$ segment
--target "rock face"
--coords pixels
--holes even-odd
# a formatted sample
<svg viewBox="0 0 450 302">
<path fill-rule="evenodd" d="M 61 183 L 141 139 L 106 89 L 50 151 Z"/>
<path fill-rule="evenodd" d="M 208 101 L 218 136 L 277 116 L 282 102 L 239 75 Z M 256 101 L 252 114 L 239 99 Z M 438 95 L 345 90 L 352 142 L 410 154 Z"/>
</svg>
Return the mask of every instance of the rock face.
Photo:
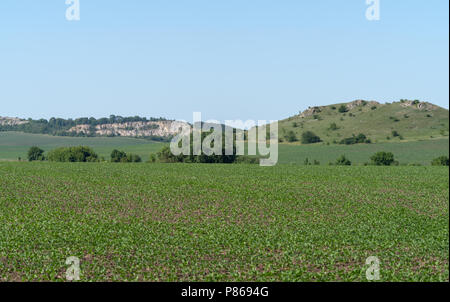
<svg viewBox="0 0 450 302">
<path fill-rule="evenodd" d="M 114 136 L 137 137 L 146 137 L 153 136 L 166 137 L 175 135 L 179 133 L 181 128 L 187 125 L 186 123 L 177 121 L 149 121 L 145 122 L 135 122 L 119 123 L 98 125 L 93 127 L 89 125 L 78 125 L 68 130 L 68 132 L 74 132 L 78 134 L 82 133 L 87 134 L 92 134 L 100 136 Z"/>
<path fill-rule="evenodd" d="M 439 109 L 437 108 L 439 107 L 435 105 L 427 102 L 423 102 L 407 100 L 403 100 L 405 101 L 402 101 L 401 106 L 406 108 L 409 107 L 415 107 L 420 110 L 427 111 L 431 111 Z"/>
<path fill-rule="evenodd" d="M 347 104 L 346 107 L 350 110 L 356 107 L 365 106 L 377 106 L 381 103 L 374 101 L 356 100 L 352 102 Z"/>
<path fill-rule="evenodd" d="M 355 100 L 355 101 L 345 104 L 345 105 L 349 111 L 350 110 L 356 107 L 365 106 L 376 106 L 380 105 L 380 103 L 375 101 Z M 300 112 L 300 117 L 305 118 L 321 112 L 326 108 L 330 106 L 321 106 L 319 107 L 310 107 L 306 110 L 301 113 Z"/>
<path fill-rule="evenodd" d="M 21 119 L 17 118 L 5 117 L 0 117 L 0 125 L 5 126 L 14 126 L 28 123 L 28 121 Z"/>
</svg>

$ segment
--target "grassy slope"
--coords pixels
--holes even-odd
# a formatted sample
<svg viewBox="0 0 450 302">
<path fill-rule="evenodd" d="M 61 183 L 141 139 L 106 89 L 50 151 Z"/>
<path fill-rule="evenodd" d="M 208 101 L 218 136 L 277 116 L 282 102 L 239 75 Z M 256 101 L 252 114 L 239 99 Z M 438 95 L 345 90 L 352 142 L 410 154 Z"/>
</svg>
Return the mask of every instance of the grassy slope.
<svg viewBox="0 0 450 302">
<path fill-rule="evenodd" d="M 326 167 L 280 166 L 269 168 L 245 165 L 145 164 L 72 164 L 37 163 L 0 163 L 0 281 L 41 280 L 65 280 L 66 257 L 76 256 L 81 259 L 81 281 L 136 280 L 149 281 L 365 281 L 366 257 L 375 256 L 381 260 L 381 281 L 449 281 L 449 210 L 448 167 Z"/>
<path fill-rule="evenodd" d="M 316 134 L 325 142 L 332 143 L 335 139 L 338 143 L 344 138 L 363 133 L 374 142 L 386 142 L 388 136 L 392 137 L 392 131 L 395 130 L 404 137 L 407 141 L 414 140 L 435 138 L 449 135 L 449 110 L 438 107 L 430 112 L 418 109 L 417 106 L 406 107 L 402 107 L 400 102 L 395 103 L 378 105 L 376 110 L 372 110 L 370 105 L 356 107 L 346 113 L 339 113 L 337 110 L 341 104 L 326 106 L 322 110 L 318 115 L 320 120 L 316 119 L 312 116 L 303 118 L 298 115 L 279 122 L 280 136 L 281 137 L 290 130 L 294 131 L 299 139 L 304 131 L 311 130 Z M 331 123 L 336 123 L 339 129 L 334 131 L 328 129 Z M 397 118 L 399 121 L 395 122 L 391 117 Z M 394 141 L 399 141 L 399 138 L 391 138 Z M 294 127 L 294 123 L 298 123 L 298 127 Z M 337 108 L 332 110 L 332 106 Z M 351 113 L 354 117 L 349 117 Z M 406 114 L 409 118 L 404 118 Z M 432 117 L 427 117 L 428 113 Z"/>
<path fill-rule="evenodd" d="M 30 147 L 36 145 L 47 151 L 51 150 L 58 147 L 67 146 L 73 146 L 84 145 L 92 147 L 100 155 L 108 159 L 113 149 L 119 149 L 124 151 L 138 154 L 144 157 L 144 161 L 148 157 L 149 153 L 155 152 L 163 148 L 161 143 L 147 141 L 149 140 L 121 137 L 113 137 L 115 138 L 101 137 L 88 138 L 80 137 L 63 137 L 35 134 L 29 134 L 17 132 L 0 132 L 0 160 L 16 160 L 20 156 L 25 160 L 27 151 Z"/>
</svg>

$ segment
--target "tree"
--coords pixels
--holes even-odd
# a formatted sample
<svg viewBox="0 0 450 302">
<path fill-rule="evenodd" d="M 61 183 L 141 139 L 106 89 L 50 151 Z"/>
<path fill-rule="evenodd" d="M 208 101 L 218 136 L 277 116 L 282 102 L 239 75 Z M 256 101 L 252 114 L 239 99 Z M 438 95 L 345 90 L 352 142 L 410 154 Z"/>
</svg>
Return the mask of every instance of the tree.
<svg viewBox="0 0 450 302">
<path fill-rule="evenodd" d="M 295 133 L 294 134 L 294 130 L 293 132 L 292 130 L 288 132 L 285 136 L 286 140 L 289 142 L 294 142 L 298 141 L 298 140 Z"/>
<path fill-rule="evenodd" d="M 55 149 L 49 152 L 48 157 L 49 161 L 58 162 L 98 162 L 99 158 L 97 154 L 90 147 L 84 146 L 79 146 L 75 147 L 64 147 Z"/>
<path fill-rule="evenodd" d="M 394 154 L 390 152 L 378 152 L 375 154 L 370 158 L 372 162 L 372 164 L 379 166 L 389 166 L 393 164 L 395 160 L 394 159 Z"/>
<path fill-rule="evenodd" d="M 45 160 L 44 154 L 44 150 L 43 150 L 36 146 L 32 146 L 28 151 L 27 156 L 29 161 L 41 161 Z"/>
<path fill-rule="evenodd" d="M 135 154 L 129 154 L 126 156 L 129 162 L 137 163 L 142 162 L 142 158 L 139 155 Z"/>
<path fill-rule="evenodd" d="M 321 142 L 321 141 L 320 137 L 319 137 L 312 132 L 311 131 L 307 131 L 303 133 L 302 136 L 301 140 L 302 144 L 312 144 L 316 143 Z"/>
<path fill-rule="evenodd" d="M 345 157 L 345 155 L 342 155 L 337 159 L 335 164 L 339 166 L 351 166 L 351 164 L 352 164 L 350 160 Z"/>
<path fill-rule="evenodd" d="M 371 140 L 366 138 L 368 137 L 361 133 L 356 136 L 353 135 L 352 137 L 341 140 L 340 144 L 352 145 L 354 144 L 365 143 L 370 144 L 371 142 Z"/>
<path fill-rule="evenodd" d="M 116 149 L 114 149 L 111 154 L 111 162 L 117 162 L 115 163 L 122 162 L 123 159 L 126 158 L 126 153 L 122 151 L 120 151 Z"/>
<path fill-rule="evenodd" d="M 433 160 L 431 164 L 434 166 L 449 166 L 449 158 L 446 156 L 441 156 Z"/>
</svg>

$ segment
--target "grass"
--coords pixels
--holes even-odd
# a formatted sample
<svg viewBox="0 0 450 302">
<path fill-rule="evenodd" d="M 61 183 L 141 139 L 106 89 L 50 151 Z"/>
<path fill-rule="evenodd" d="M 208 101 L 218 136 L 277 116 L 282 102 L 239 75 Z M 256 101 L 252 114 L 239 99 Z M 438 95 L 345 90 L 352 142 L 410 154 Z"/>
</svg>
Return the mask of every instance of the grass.
<svg viewBox="0 0 450 302">
<path fill-rule="evenodd" d="M 449 142 L 448 138 L 430 140 L 422 141 L 400 142 L 369 144 L 345 145 L 331 145 L 329 146 L 321 144 L 307 145 L 283 144 L 279 144 L 279 162 L 287 164 L 303 164 L 304 160 L 308 157 L 310 162 L 317 159 L 322 165 L 326 165 L 330 162 L 334 162 L 340 155 L 344 155 L 351 160 L 353 164 L 360 165 L 366 162 L 370 162 L 370 158 L 375 152 L 384 151 L 394 153 L 396 159 L 402 164 L 413 164 L 430 165 L 432 160 L 443 155 L 449 156 Z"/>
<path fill-rule="evenodd" d="M 279 162 L 287 164 L 302 164 L 307 157 L 311 161 L 315 159 L 327 166 L 329 162 L 333 162 L 344 153 L 354 164 L 362 164 L 369 161 L 370 156 L 379 151 L 386 151 L 393 152 L 397 160 L 404 164 L 416 164 L 429 165 L 434 158 L 449 154 L 449 138 L 441 138 L 422 141 L 413 141 L 352 145 L 331 145 L 317 144 L 311 145 L 279 144 Z M 111 138 L 104 137 L 92 138 L 81 138 L 61 137 L 13 132 L 0 132 L 0 160 L 17 160 L 19 156 L 26 160 L 26 153 L 31 146 L 36 145 L 47 151 L 63 146 L 71 146 L 84 145 L 91 146 L 99 155 L 109 159 L 112 149 L 118 149 L 126 152 L 140 155 L 146 161 L 150 153 L 155 153 L 162 148 L 164 144 L 141 139 L 119 137 Z"/>
<path fill-rule="evenodd" d="M 365 281 L 366 257 L 375 256 L 381 260 L 381 281 L 449 281 L 449 175 L 447 167 L 311 167 L 279 165 L 268 169 L 253 165 L 139 164 L 71 164 L 2 162 L 0 168 L 0 281 L 63 281 L 68 267 L 65 263 L 66 257 L 75 256 L 81 258 L 81 281 Z"/>
<path fill-rule="evenodd" d="M 283 138 L 289 131 L 293 131 L 299 140 L 303 132 L 308 131 L 312 131 L 316 134 L 325 142 L 331 143 L 334 141 L 339 142 L 343 139 L 362 133 L 374 142 L 379 143 L 390 141 L 400 141 L 400 137 L 392 137 L 392 131 L 397 131 L 405 141 L 420 140 L 435 138 L 449 137 L 449 110 L 436 106 L 432 111 L 418 110 L 417 105 L 409 107 L 404 107 L 398 102 L 390 104 L 383 104 L 377 105 L 375 110 L 371 110 L 372 105 L 357 106 L 345 113 L 339 113 L 338 109 L 342 104 L 333 105 L 321 107 L 321 112 L 303 118 L 298 115 L 286 119 L 279 122 L 280 137 Z M 334 131 L 331 127 L 333 123 L 338 127 Z"/>
<path fill-rule="evenodd" d="M 144 160 L 148 159 L 149 154 L 159 151 L 164 146 L 160 143 L 142 139 L 123 137 L 71 137 L 65 137 L 35 134 L 30 134 L 18 132 L 0 132 L 0 160 L 16 160 L 20 157 L 26 160 L 26 155 L 29 148 L 35 145 L 47 151 L 60 147 L 85 145 L 93 148 L 99 155 L 109 159 L 111 153 L 113 149 L 119 149 L 123 151 L 137 154 L 141 156 Z"/>
</svg>

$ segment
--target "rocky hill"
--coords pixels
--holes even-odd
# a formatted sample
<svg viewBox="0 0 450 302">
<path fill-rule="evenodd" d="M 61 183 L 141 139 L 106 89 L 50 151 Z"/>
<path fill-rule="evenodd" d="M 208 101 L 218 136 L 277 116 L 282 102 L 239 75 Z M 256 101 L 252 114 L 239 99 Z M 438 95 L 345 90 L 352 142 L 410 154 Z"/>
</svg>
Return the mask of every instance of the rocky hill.
<svg viewBox="0 0 450 302">
<path fill-rule="evenodd" d="M 294 116 L 279 122 L 279 134 L 281 142 L 290 143 L 300 143 L 302 134 L 309 130 L 322 139 L 322 143 L 334 144 L 342 142 L 346 138 L 350 138 L 359 134 L 364 134 L 372 143 L 381 142 L 423 140 L 449 136 L 449 110 L 430 103 L 410 100 L 402 100 L 398 102 L 384 104 L 374 101 L 357 100 L 346 103 L 342 103 L 325 106 L 311 107 Z"/>
</svg>

